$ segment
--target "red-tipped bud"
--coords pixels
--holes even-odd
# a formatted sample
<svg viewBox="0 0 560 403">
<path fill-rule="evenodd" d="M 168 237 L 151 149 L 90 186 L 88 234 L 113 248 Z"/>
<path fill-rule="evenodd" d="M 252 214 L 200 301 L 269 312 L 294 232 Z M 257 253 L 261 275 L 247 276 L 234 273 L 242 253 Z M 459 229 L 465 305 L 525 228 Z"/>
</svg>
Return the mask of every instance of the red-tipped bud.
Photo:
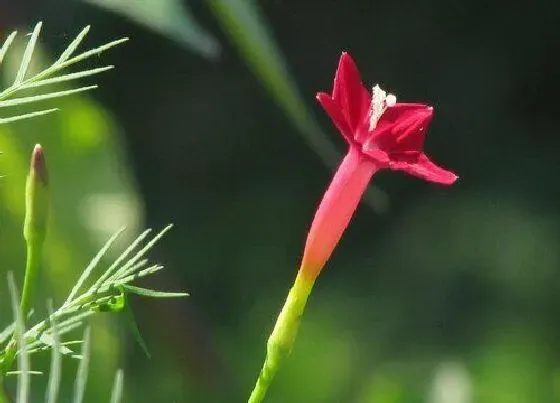
<svg viewBox="0 0 560 403">
<path fill-rule="evenodd" d="M 44 153 L 41 145 L 37 144 L 34 148 L 32 153 L 29 173 L 27 177 L 26 186 L 26 211 L 24 227 L 24 237 L 29 242 L 32 240 L 41 242 L 45 239 L 50 200 L 48 189 L 48 176 Z"/>
</svg>

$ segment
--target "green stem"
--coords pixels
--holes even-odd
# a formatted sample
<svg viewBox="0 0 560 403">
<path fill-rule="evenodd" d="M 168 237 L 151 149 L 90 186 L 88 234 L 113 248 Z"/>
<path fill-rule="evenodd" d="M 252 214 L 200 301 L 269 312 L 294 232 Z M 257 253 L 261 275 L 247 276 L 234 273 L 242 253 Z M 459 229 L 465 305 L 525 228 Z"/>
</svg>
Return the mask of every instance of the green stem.
<svg viewBox="0 0 560 403">
<path fill-rule="evenodd" d="M 282 362 L 290 355 L 298 330 L 301 317 L 305 308 L 306 302 L 314 284 L 314 280 L 302 275 L 302 270 L 300 270 L 292 287 L 289 292 L 285 303 L 278 317 L 274 328 L 267 342 L 267 352 L 265 360 L 253 390 L 249 398 L 248 403 L 260 403 L 264 401 L 268 389 Z"/>
<path fill-rule="evenodd" d="M 43 239 L 30 238 L 27 243 L 27 256 L 24 283 L 20 306 L 20 311 L 23 322 L 31 308 L 32 298 L 40 263 L 43 247 Z M 17 348 L 16 333 L 14 332 L 10 341 L 6 347 L 3 361 L 0 370 L 0 384 L 2 379 L 12 366 L 16 356 Z M 0 403 L 3 403 L 1 397 L 0 398 Z"/>
<path fill-rule="evenodd" d="M 36 239 L 32 238 L 27 241 L 27 256 L 25 274 L 23 289 L 21 298 L 20 309 L 21 314 L 24 321 L 31 309 L 34 290 L 36 285 L 43 248 L 44 238 Z"/>
<path fill-rule="evenodd" d="M 25 322 L 32 305 L 34 290 L 36 285 L 46 232 L 49 205 L 48 178 L 43 150 L 38 143 L 34 148 L 31 156 L 30 169 L 26 180 L 25 193 L 25 218 L 23 228 L 23 235 L 26 241 L 27 253 L 23 289 L 20 302 L 19 312 L 17 316 L 21 316 L 21 321 L 15 317 L 16 328 L 3 352 L 3 358 L 0 364 L 0 403 L 7 401 L 3 388 L 5 375 L 11 368 L 16 357 L 18 346 L 16 335 L 20 334 L 24 337 Z"/>
</svg>

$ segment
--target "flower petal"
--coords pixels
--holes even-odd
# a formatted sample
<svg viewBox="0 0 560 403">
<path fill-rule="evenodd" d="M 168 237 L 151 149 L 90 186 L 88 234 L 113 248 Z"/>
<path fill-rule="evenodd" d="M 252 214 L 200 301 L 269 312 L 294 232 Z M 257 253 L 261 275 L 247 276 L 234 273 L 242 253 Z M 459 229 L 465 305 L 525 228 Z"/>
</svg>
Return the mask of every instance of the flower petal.
<svg viewBox="0 0 560 403">
<path fill-rule="evenodd" d="M 321 105 L 325 110 L 337 128 L 350 144 L 353 142 L 353 132 L 350 128 L 346 119 L 342 111 L 339 106 L 328 94 L 323 92 L 318 92 L 316 98 Z"/>
<path fill-rule="evenodd" d="M 373 160 L 376 165 L 381 168 L 385 168 L 389 166 L 391 159 L 387 153 L 383 150 L 379 148 L 368 148 L 363 145 L 361 151 L 368 157 Z"/>
<path fill-rule="evenodd" d="M 359 71 L 354 61 L 348 53 L 343 52 L 341 56 L 334 80 L 332 98 L 335 102 L 339 104 L 348 122 L 350 129 L 355 131 L 358 125 L 363 122 L 368 112 L 370 105 L 370 95 L 367 89 L 362 84 Z"/>
<path fill-rule="evenodd" d="M 433 113 L 433 109 L 427 105 L 415 103 L 398 103 L 387 109 L 380 118 L 368 142 L 373 142 L 379 147 L 389 152 L 412 151 L 421 151 L 424 143 L 426 129 L 431 119 Z"/>
<path fill-rule="evenodd" d="M 394 170 L 400 170 L 418 177 L 431 182 L 447 185 L 453 184 L 458 178 L 458 176 L 452 172 L 440 167 L 434 163 L 424 154 L 420 153 L 418 156 L 417 161 L 413 163 L 402 161 L 394 160 L 390 162 L 389 167 Z"/>
<path fill-rule="evenodd" d="M 421 110 L 418 110 L 414 116 L 408 116 L 403 118 L 394 126 L 393 130 L 396 137 L 396 149 L 403 151 L 420 152 L 423 148 L 428 127 L 433 117 L 433 108 L 429 107 Z"/>
</svg>

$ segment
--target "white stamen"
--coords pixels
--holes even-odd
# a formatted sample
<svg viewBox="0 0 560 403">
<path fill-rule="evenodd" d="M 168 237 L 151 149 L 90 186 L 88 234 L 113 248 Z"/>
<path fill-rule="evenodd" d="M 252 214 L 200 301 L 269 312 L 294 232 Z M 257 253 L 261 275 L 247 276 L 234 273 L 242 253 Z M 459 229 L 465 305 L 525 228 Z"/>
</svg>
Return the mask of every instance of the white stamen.
<svg viewBox="0 0 560 403">
<path fill-rule="evenodd" d="M 396 96 L 392 94 L 388 94 L 377 85 L 372 88 L 372 96 L 370 118 L 370 126 L 369 130 L 372 131 L 376 127 L 378 122 L 380 118 L 388 107 L 394 106 L 396 102 Z"/>
</svg>

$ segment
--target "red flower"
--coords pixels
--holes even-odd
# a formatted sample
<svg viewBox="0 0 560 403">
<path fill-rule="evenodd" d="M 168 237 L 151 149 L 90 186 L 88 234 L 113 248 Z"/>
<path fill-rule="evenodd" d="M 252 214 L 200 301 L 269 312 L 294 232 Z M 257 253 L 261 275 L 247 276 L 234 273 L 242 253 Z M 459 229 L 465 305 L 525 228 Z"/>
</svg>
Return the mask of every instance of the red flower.
<svg viewBox="0 0 560 403">
<path fill-rule="evenodd" d="M 457 178 L 455 174 L 439 167 L 429 160 L 422 150 L 427 128 L 433 116 L 433 107 L 417 103 L 395 103 L 396 97 L 388 95 L 377 86 L 373 88 L 373 97 L 361 82 L 359 72 L 354 62 L 348 53 L 343 53 L 335 76 L 332 97 L 324 92 L 317 93 L 317 99 L 327 112 L 350 146 L 359 149 L 364 158 L 368 158 L 379 168 L 387 168 L 401 170 L 429 181 L 448 185 L 454 183 Z"/>
<path fill-rule="evenodd" d="M 380 169 L 386 168 L 403 171 L 429 181 L 447 185 L 454 183 L 457 178 L 455 174 L 434 164 L 422 151 L 427 128 L 433 116 L 433 107 L 418 103 L 396 103 L 396 97 L 374 86 L 371 95 L 361 81 L 359 71 L 349 54 L 343 52 L 335 77 L 332 95 L 323 92 L 317 93 L 317 98 L 349 145 L 349 151 L 336 173 L 319 206 L 307 238 L 302 265 L 302 271 L 316 277 L 330 256 L 348 224 L 373 174 Z"/>
<path fill-rule="evenodd" d="M 263 402 L 267 390 L 282 361 L 291 351 L 304 310 L 315 281 L 348 225 L 371 178 L 379 169 L 388 168 L 403 171 L 430 181 L 445 184 L 452 184 L 458 178 L 455 174 L 437 166 L 428 159 L 422 150 L 426 130 L 433 114 L 433 109 L 427 105 L 412 103 L 396 103 L 395 95 L 388 95 L 377 86 L 373 88 L 371 96 L 362 83 L 357 68 L 349 55 L 343 52 L 336 74 L 332 96 L 325 93 L 318 93 L 317 98 L 349 144 L 349 150 L 334 176 L 317 210 L 306 241 L 302 262 L 296 278 L 267 343 L 267 355 L 255 387 L 249 399 L 251 403 Z"/>
</svg>

